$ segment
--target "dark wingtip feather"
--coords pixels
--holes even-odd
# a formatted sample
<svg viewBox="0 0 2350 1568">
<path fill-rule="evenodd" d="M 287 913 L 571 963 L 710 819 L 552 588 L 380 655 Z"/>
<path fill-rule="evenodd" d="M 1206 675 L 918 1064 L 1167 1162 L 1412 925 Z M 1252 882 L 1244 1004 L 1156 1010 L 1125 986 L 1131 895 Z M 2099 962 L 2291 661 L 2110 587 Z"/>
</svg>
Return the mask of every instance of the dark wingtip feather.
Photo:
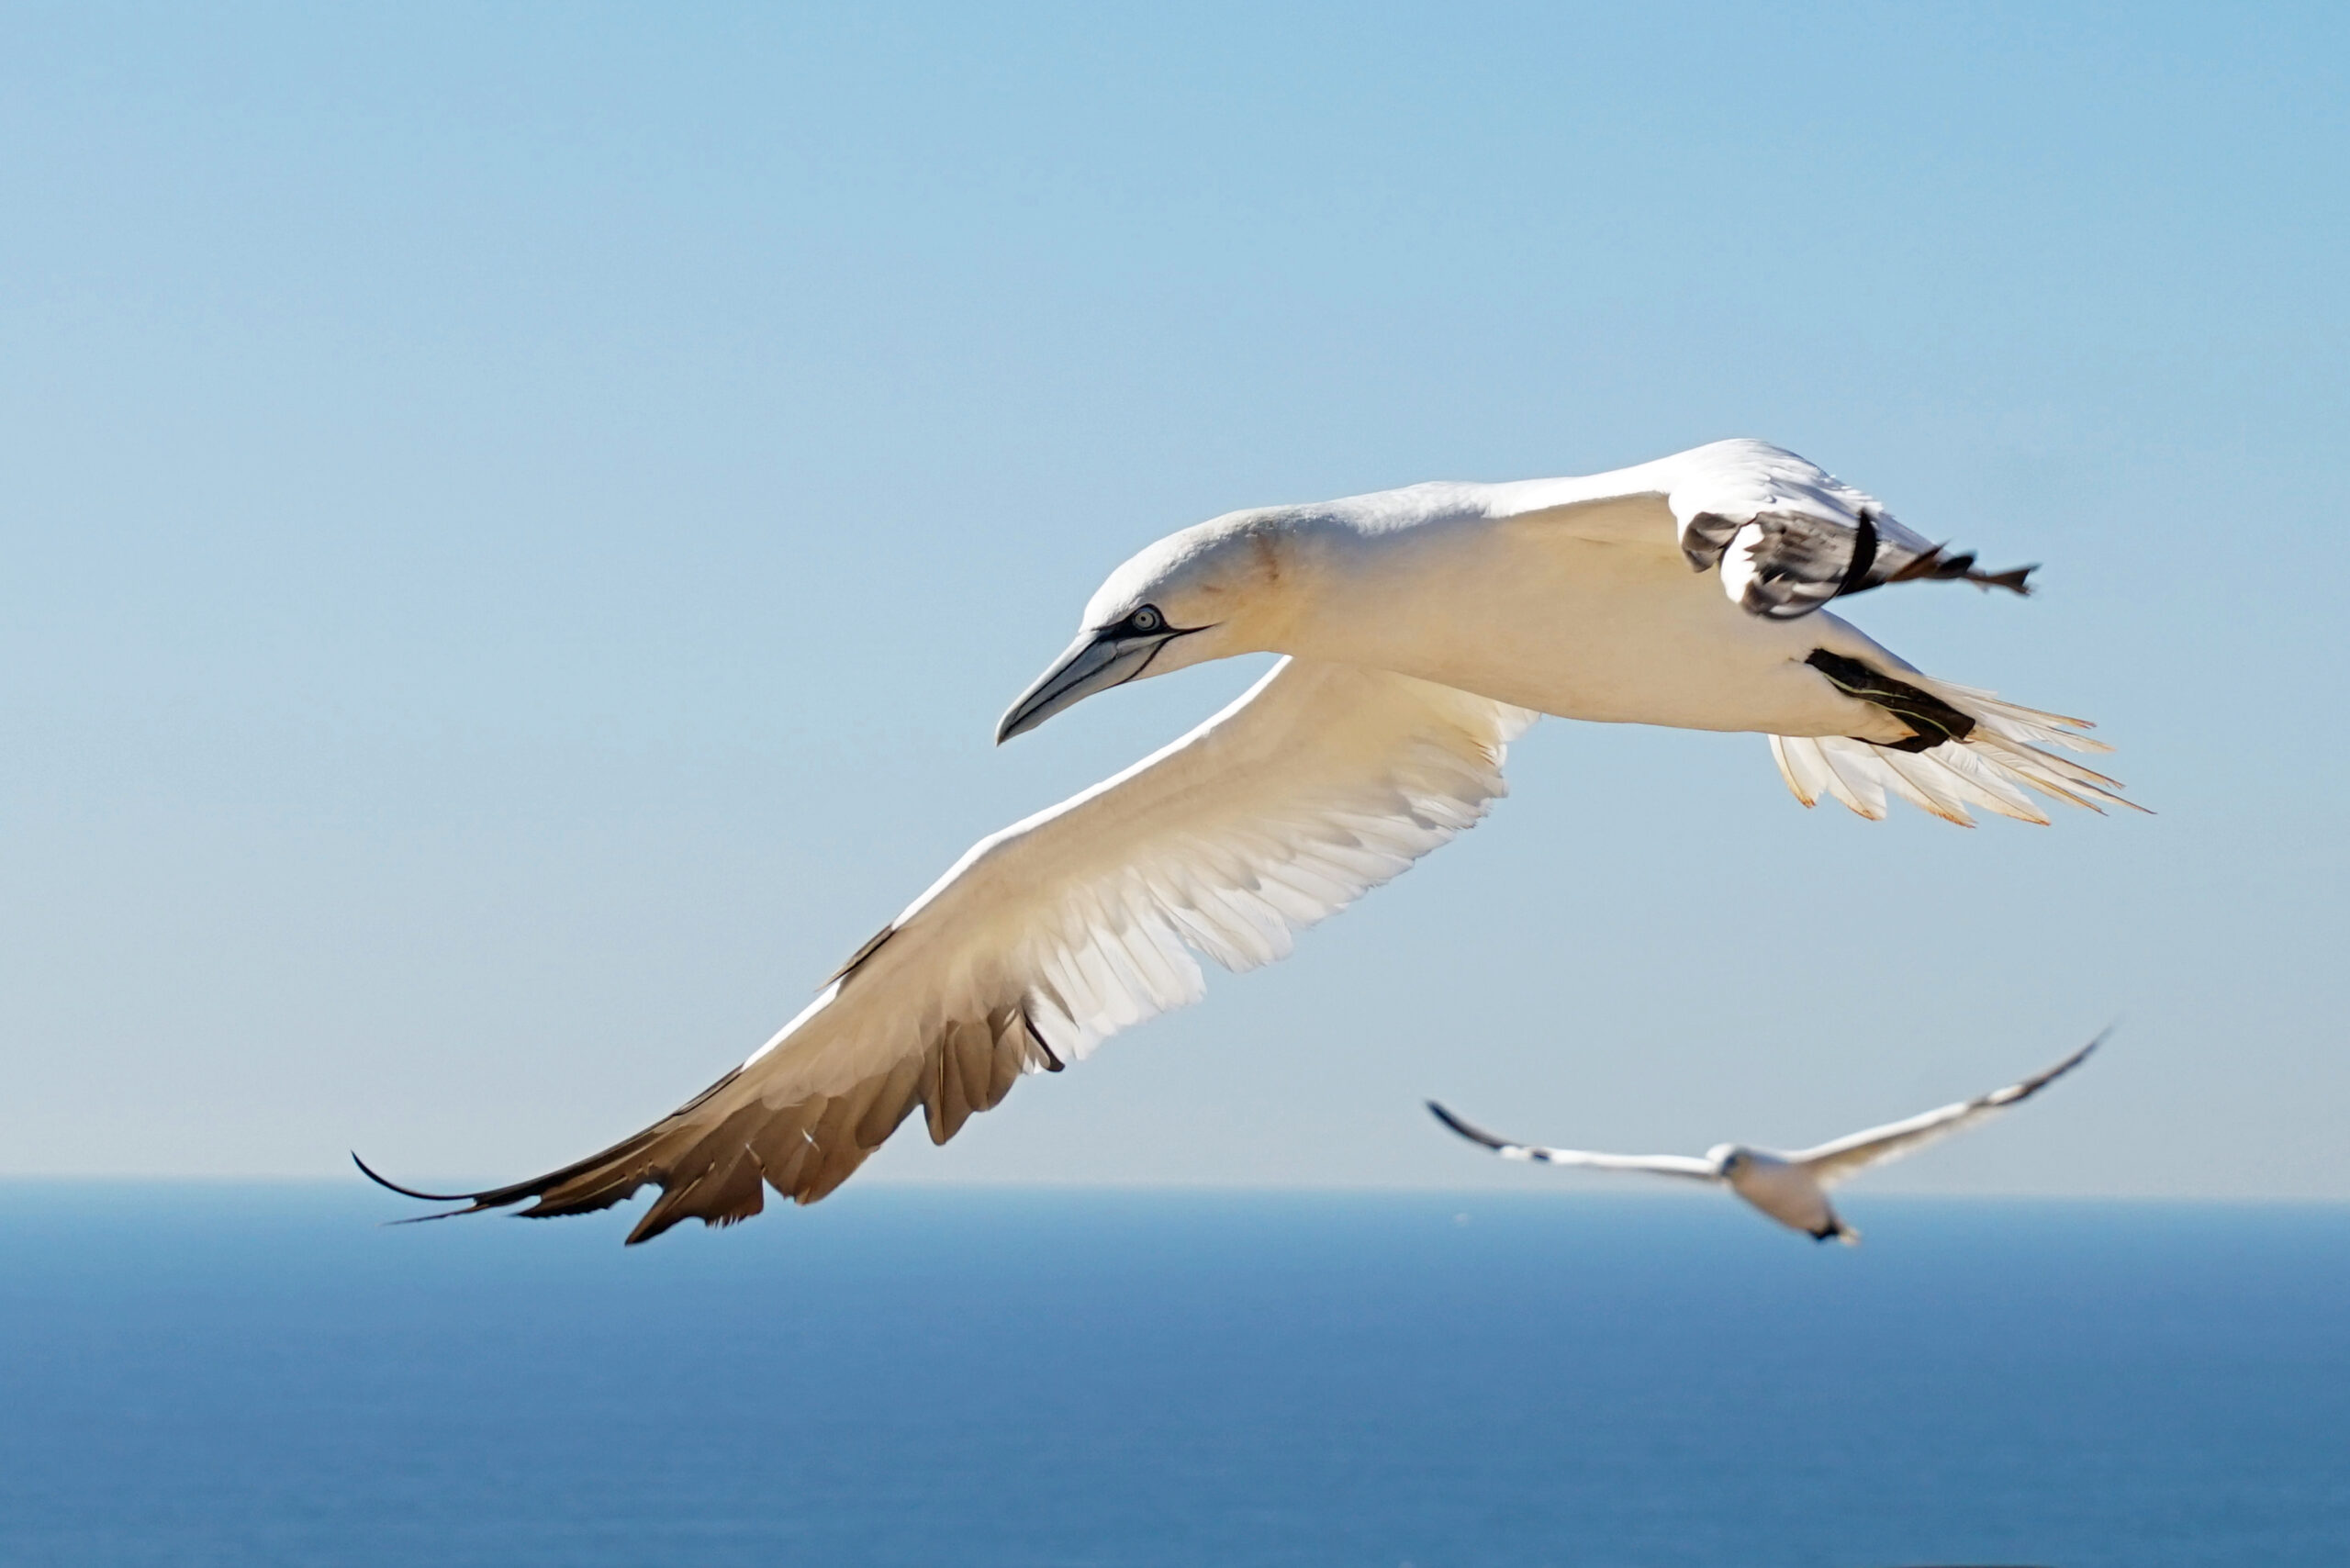
<svg viewBox="0 0 2350 1568">
<path fill-rule="evenodd" d="M 409 1188 L 392 1182 L 374 1170 L 352 1150 L 350 1157 L 361 1173 L 378 1185 L 403 1196 L 431 1202 L 478 1203 L 480 1194 L 470 1193 L 434 1193 Z M 446 1216 L 431 1215 L 420 1218 L 434 1218 Z"/>
<path fill-rule="evenodd" d="M 663 1234 L 685 1217 L 682 1213 L 657 1217 L 649 1213 L 645 1219 L 640 1221 L 623 1239 L 623 1246 L 632 1248 L 649 1241 Z"/>
<path fill-rule="evenodd" d="M 2058 1063 L 2009 1088 L 1986 1097 L 1986 1103 L 2003 1105 L 2014 1104 L 2029 1098 L 2086 1061 L 2110 1036 L 2116 1025 L 2109 1025 L 2087 1044 Z"/>
<path fill-rule="evenodd" d="M 380 1222 L 386 1226 L 401 1226 L 424 1223 L 483 1212 L 479 1205 L 461 1208 Z"/>
<path fill-rule="evenodd" d="M 1459 1117 L 1438 1103 L 1432 1100 L 1426 1102 L 1427 1108 L 1438 1120 L 1460 1137 L 1487 1148 L 1498 1150 L 1511 1146 L 1506 1141 Z"/>
<path fill-rule="evenodd" d="M 2033 592 L 2027 579 L 2039 566 L 2038 563 L 1993 573 L 1976 569 L 1975 553 L 1948 554 L 1946 545 L 1935 544 L 1881 579 L 1885 585 L 1917 580 L 1967 581 L 1985 590 L 1997 587 L 2028 598 Z"/>
<path fill-rule="evenodd" d="M 826 985 L 844 980 L 853 974 L 888 941 L 895 935 L 899 927 L 893 921 L 866 941 L 824 981 Z"/>
<path fill-rule="evenodd" d="M 2031 1089 L 2036 1090 L 2070 1071 L 2084 1062 L 2106 1042 L 2117 1025 L 2110 1024 L 2094 1037 L 2072 1055 L 2031 1081 Z"/>
</svg>

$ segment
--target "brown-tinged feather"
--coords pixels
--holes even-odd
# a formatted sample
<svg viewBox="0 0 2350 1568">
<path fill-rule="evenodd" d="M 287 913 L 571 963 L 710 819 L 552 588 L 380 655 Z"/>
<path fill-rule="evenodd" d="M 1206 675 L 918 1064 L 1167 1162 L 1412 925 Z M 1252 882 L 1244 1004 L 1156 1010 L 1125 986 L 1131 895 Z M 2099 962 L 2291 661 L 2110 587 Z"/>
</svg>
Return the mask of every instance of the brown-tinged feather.
<svg viewBox="0 0 2350 1568">
<path fill-rule="evenodd" d="M 871 1102 L 870 1082 L 854 1087 L 847 1094 L 833 1098 L 810 1135 L 816 1149 L 799 1173 L 791 1197 L 802 1205 L 818 1201 L 838 1187 L 862 1163 L 868 1151 L 856 1143 L 852 1130 Z"/>
<path fill-rule="evenodd" d="M 927 1053 L 905 1056 L 878 1084 L 868 1107 L 853 1130 L 858 1145 L 867 1149 L 878 1148 L 905 1119 L 917 1103 L 916 1092 Z"/>
<path fill-rule="evenodd" d="M 985 1103 L 979 1108 L 989 1109 L 1001 1103 L 1022 1075 L 1027 1057 L 1025 1014 L 1017 1008 L 1004 1008 L 990 1014 L 989 1023 L 995 1040 Z"/>
<path fill-rule="evenodd" d="M 824 1097 L 817 1096 L 770 1114 L 768 1121 L 753 1136 L 752 1146 L 767 1182 L 779 1195 L 789 1197 L 795 1192 L 799 1174 L 816 1152 L 808 1131 L 820 1119 L 828 1103 Z"/>
<path fill-rule="evenodd" d="M 883 946 L 899 929 L 893 923 L 885 926 L 859 946 L 852 956 L 825 980 L 826 985 L 847 979 Z"/>
<path fill-rule="evenodd" d="M 667 1188 L 639 1219 L 625 1239 L 625 1245 L 634 1246 L 661 1233 L 685 1215 L 685 1207 L 700 1184 L 701 1177 L 698 1174 L 692 1178 Z"/>
<path fill-rule="evenodd" d="M 934 1145 L 944 1144 L 952 1132 L 945 1130 L 949 1096 L 953 1092 L 951 1078 L 954 1069 L 954 1058 L 946 1038 L 942 1037 L 924 1054 L 921 1079 L 917 1087 L 917 1094 L 925 1113 L 926 1128 Z"/>
<path fill-rule="evenodd" d="M 934 1143 L 942 1145 L 957 1134 L 969 1115 L 982 1107 L 991 1070 L 992 1036 L 983 1024 L 969 1019 L 950 1020 L 934 1045 L 928 1062 L 926 1103 L 930 1135 Z"/>
</svg>

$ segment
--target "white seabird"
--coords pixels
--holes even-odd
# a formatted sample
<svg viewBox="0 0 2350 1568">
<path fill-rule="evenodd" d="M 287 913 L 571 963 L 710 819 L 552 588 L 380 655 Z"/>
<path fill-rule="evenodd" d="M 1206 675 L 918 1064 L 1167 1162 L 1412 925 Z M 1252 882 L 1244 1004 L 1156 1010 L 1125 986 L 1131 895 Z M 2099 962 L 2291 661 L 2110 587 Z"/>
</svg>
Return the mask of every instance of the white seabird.
<svg viewBox="0 0 2350 1568">
<path fill-rule="evenodd" d="M 1237 971 L 1283 957 L 1298 931 L 1331 914 L 1477 821 L 1500 794 L 1505 745 L 1540 715 L 1766 734 L 1785 781 L 1806 806 L 1830 795 L 1864 817 L 1882 817 L 1889 792 L 1963 824 L 1969 806 L 2045 823 L 2027 790 L 2077 806 L 2121 803 L 2116 782 L 2041 747 L 2102 752 L 2081 721 L 2031 711 L 1925 676 L 1820 606 L 1892 582 L 1947 578 L 2024 592 L 2027 569 L 1985 574 L 1899 524 L 1876 501 L 1782 448 L 1738 440 L 1598 476 L 1497 484 L 1435 483 L 1335 501 L 1238 511 L 1171 534 L 1129 559 L 1091 599 L 1076 641 L 1002 718 L 998 740 L 1016 735 L 1095 691 L 1208 660 L 1266 651 L 1287 656 L 1214 718 L 1130 768 L 979 843 L 833 976 L 810 1005 L 736 1070 L 667 1117 L 596 1155 L 533 1180 L 446 1199 L 543 1215 L 602 1209 L 655 1182 L 663 1190 L 629 1238 L 640 1241 L 688 1216 L 725 1225 L 760 1211 L 763 1183 L 804 1204 L 831 1193 L 919 1105 L 940 1144 L 1031 1071 L 1059 1071 L 1113 1033 L 1202 995 L 1201 953 Z"/>
<path fill-rule="evenodd" d="M 1800 1151 L 1777 1151 L 1737 1144 L 1716 1145 L 1702 1158 L 1672 1155 L 1629 1156 L 1519 1144 L 1477 1127 L 1432 1100 L 1427 1103 L 1431 1113 L 1450 1130 L 1508 1159 L 1598 1170 L 1639 1171 L 1727 1185 L 1740 1198 L 1775 1222 L 1822 1241 L 1833 1238 L 1857 1246 L 1860 1232 L 1842 1222 L 1829 1200 L 1828 1190 L 1869 1167 L 1905 1156 L 1943 1137 L 1981 1123 L 2029 1097 L 2086 1059 L 2106 1037 L 2104 1034 L 2046 1070 L 2008 1087 Z"/>
</svg>

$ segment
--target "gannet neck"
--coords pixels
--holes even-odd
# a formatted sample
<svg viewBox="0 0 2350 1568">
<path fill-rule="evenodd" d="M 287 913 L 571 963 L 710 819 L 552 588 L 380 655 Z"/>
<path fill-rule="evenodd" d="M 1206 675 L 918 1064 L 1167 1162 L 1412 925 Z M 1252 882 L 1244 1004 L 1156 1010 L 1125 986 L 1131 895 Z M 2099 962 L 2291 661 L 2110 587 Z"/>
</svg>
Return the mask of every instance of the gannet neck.
<svg viewBox="0 0 2350 1568">
<path fill-rule="evenodd" d="M 1434 484 L 1297 511 L 1288 521 L 1291 556 L 1295 564 L 1275 648 L 1296 656 L 1364 664 L 1458 685 L 1486 645 L 1496 613 L 1508 610 L 1514 585 L 1547 572 L 1547 565 L 1478 505 L 1480 487 Z"/>
</svg>

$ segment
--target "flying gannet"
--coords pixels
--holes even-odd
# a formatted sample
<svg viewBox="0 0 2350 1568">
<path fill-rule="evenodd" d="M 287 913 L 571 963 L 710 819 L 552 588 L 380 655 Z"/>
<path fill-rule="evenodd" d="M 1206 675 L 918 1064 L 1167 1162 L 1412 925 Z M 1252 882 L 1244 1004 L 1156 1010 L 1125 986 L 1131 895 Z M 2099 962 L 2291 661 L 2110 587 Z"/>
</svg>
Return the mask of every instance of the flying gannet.
<svg viewBox="0 0 2350 1568">
<path fill-rule="evenodd" d="M 1629 1156 L 1525 1145 L 1507 1140 L 1469 1123 L 1432 1100 L 1428 1110 L 1450 1130 L 1508 1159 L 1600 1170 L 1639 1171 L 1722 1184 L 1774 1221 L 1823 1241 L 1832 1238 L 1857 1246 L 1860 1232 L 1842 1222 L 1829 1201 L 1828 1190 L 1871 1166 L 1901 1158 L 1947 1136 L 1981 1123 L 2029 1097 L 2083 1061 L 2106 1037 L 2104 1034 L 2045 1071 L 2008 1087 L 1800 1151 L 1775 1151 L 1735 1144 L 1716 1145 L 1702 1158 L 1672 1155 Z"/>
<path fill-rule="evenodd" d="M 2077 806 L 2120 803 L 2117 782 L 2041 747 L 2102 752 L 2085 722 L 2035 711 L 1927 677 L 1821 607 L 1833 599 L 1912 579 L 1962 580 L 2023 592 L 2030 569 L 1986 574 L 1901 525 L 1874 499 L 1783 448 L 1733 440 L 1602 476 L 1498 484 L 1434 483 L 1334 501 L 1237 511 L 1162 538 L 1116 569 L 1087 605 L 1078 638 L 1002 719 L 1001 742 L 1102 689 L 1209 660 L 1267 651 L 1285 655 L 1261 681 L 1208 722 L 1120 774 L 982 840 L 829 979 L 811 1003 L 743 1064 L 673 1114 L 603 1151 L 534 1180 L 442 1199 L 547 1216 L 601 1209 L 654 1182 L 663 1190 L 628 1238 L 641 1241 L 689 1216 L 722 1226 L 760 1212 L 764 1184 L 803 1204 L 830 1193 L 919 1106 L 940 1144 L 1029 1072 L 1060 1070 L 1112 1034 L 1202 995 L 1200 953 L 1236 971 L 1282 958 L 1298 931 L 1329 915 L 1476 822 L 1502 793 L 1505 747 L 1539 715 L 1765 734 L 1788 787 L 1807 807 L 1825 795 L 1878 819 L 1891 793 L 1960 824 L 1971 807 L 2045 823 L 2027 790 Z"/>
</svg>

